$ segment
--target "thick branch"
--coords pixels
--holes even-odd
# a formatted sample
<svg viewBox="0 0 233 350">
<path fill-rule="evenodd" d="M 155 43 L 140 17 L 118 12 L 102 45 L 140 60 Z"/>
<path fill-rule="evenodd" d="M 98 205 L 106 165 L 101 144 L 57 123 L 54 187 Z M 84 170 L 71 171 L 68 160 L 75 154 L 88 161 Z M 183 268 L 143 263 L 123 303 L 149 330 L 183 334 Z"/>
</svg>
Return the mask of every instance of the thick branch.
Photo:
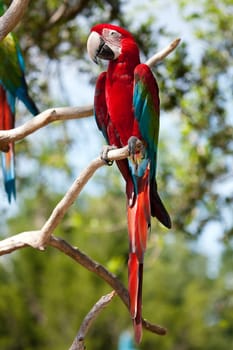
<svg viewBox="0 0 233 350">
<path fill-rule="evenodd" d="M 28 5 L 29 1 L 30 0 L 13 0 L 10 6 L 3 16 L 0 17 L 0 41 L 4 39 L 4 38 L 8 33 L 12 31 L 19 22 L 23 16 Z"/>
<path fill-rule="evenodd" d="M 128 291 L 117 277 L 106 269 L 106 268 L 97 262 L 93 260 L 88 256 L 79 250 L 79 249 L 72 246 L 69 243 L 62 239 L 54 236 L 51 236 L 48 244 L 53 247 L 64 253 L 71 258 L 87 269 L 91 272 L 95 274 L 102 279 L 112 287 L 120 297 L 128 309 L 129 303 Z"/>
<path fill-rule="evenodd" d="M 58 225 L 71 205 L 72 205 L 77 198 L 83 188 L 96 171 L 98 169 L 107 164 L 101 159 L 96 157 L 91 163 L 79 176 L 74 182 L 70 188 L 66 193 L 61 201 L 57 204 L 49 218 L 42 228 L 39 237 L 38 236 L 37 248 L 43 249 L 47 242 L 50 236 Z M 110 160 L 124 159 L 129 155 L 128 150 L 128 146 L 119 149 L 113 150 L 108 152 L 108 156 Z"/>
<path fill-rule="evenodd" d="M 78 249 L 72 246 L 64 240 L 54 236 L 50 236 L 49 241 L 46 243 L 64 253 L 71 258 L 90 271 L 94 273 L 102 279 L 112 287 L 116 292 L 128 309 L 129 309 L 129 298 L 128 291 L 117 277 L 111 273 L 104 267 L 100 264 L 89 257 Z M 27 231 L 29 232 L 24 232 L 1 241 L 0 242 L 0 256 L 9 253 L 15 250 L 30 246 L 34 247 L 36 244 L 41 231 Z M 143 319 L 143 327 L 148 330 L 159 335 L 166 335 L 166 329 L 157 325 L 151 323 Z"/>
<path fill-rule="evenodd" d="M 38 240 L 38 236 L 40 235 L 40 231 L 26 231 L 0 241 L 0 256 L 3 255 L 8 254 L 18 249 L 20 249 L 24 247 L 29 246 L 36 248 L 36 243 Z"/>
<path fill-rule="evenodd" d="M 53 236 L 51 236 L 48 244 L 56 248 L 66 254 L 89 270 L 97 275 L 111 286 L 116 292 L 128 309 L 129 309 L 129 298 L 128 291 L 117 277 L 108 271 L 105 267 L 89 258 L 89 257 L 76 248 L 73 247 L 64 240 Z M 159 335 L 166 335 L 166 329 L 158 325 L 152 324 L 146 320 L 143 319 L 142 323 L 144 328 L 150 331 Z"/>
<path fill-rule="evenodd" d="M 48 124 L 55 121 L 67 120 L 83 118 L 88 117 L 93 115 L 93 106 L 89 105 L 90 106 L 78 107 L 67 107 L 51 108 L 41 113 L 35 117 L 31 119 L 21 126 L 10 130 L 0 130 L 0 151 L 2 148 L 3 152 L 8 143 L 20 140 Z"/>
<path fill-rule="evenodd" d="M 42 249 L 47 244 L 48 239 L 62 219 L 69 208 L 73 203 L 85 185 L 92 176 L 96 170 L 105 164 L 100 158 L 96 158 L 98 159 L 93 160 L 90 165 L 86 168 L 74 182 L 61 201 L 57 205 L 54 209 L 50 217 L 42 228 L 40 236 L 38 243 L 38 248 Z"/>
<path fill-rule="evenodd" d="M 101 159 L 96 157 L 90 164 L 77 178 L 73 183 L 69 189 L 61 200 L 56 206 L 48 219 L 40 230 L 21 233 L 1 241 L 0 242 L 0 255 L 3 255 L 25 246 L 31 246 L 38 249 L 43 250 L 48 242 L 51 235 L 54 231 L 63 218 L 65 214 L 76 199 L 85 185 L 93 175 L 97 169 L 107 164 Z M 117 160 L 126 158 L 129 155 L 128 150 L 128 146 L 118 149 L 112 150 L 108 152 L 108 156 L 110 160 Z"/>
</svg>

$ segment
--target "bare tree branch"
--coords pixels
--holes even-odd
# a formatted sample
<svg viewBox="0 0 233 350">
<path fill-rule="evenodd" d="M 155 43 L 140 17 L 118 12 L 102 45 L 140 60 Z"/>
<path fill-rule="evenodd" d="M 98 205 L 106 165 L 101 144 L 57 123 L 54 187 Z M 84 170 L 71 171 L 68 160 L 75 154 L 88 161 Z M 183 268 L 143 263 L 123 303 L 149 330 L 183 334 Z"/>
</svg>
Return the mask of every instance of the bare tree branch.
<svg viewBox="0 0 233 350">
<path fill-rule="evenodd" d="M 52 235 L 48 243 L 50 245 L 62 252 L 84 267 L 91 272 L 95 274 L 102 279 L 113 288 L 120 297 L 128 309 L 129 305 L 129 298 L 127 290 L 119 279 L 115 275 L 110 272 L 103 266 L 97 262 L 93 260 L 88 256 L 82 252 L 78 248 L 74 247 L 67 242 L 63 239 L 56 237 Z"/>
<path fill-rule="evenodd" d="M 155 65 L 159 62 L 163 60 L 166 57 L 173 51 L 174 51 L 179 44 L 181 40 L 180 38 L 176 38 L 176 39 L 172 41 L 169 45 L 154 55 L 149 59 L 146 62 L 147 65 L 152 68 Z"/>
<path fill-rule="evenodd" d="M 102 310 L 109 304 L 115 295 L 115 291 L 112 291 L 112 292 L 108 294 L 101 297 L 96 303 L 86 316 L 83 321 L 81 325 L 77 335 L 74 340 L 69 350 L 85 350 L 84 340 L 91 325 L 97 317 Z"/>
<path fill-rule="evenodd" d="M 57 249 L 65 254 L 71 258 L 90 271 L 94 273 L 102 279 L 112 287 L 116 292 L 128 309 L 129 309 L 129 298 L 128 291 L 117 277 L 100 264 L 92 259 L 77 248 L 73 247 L 67 242 L 63 239 L 51 235 L 47 244 Z M 37 235 L 40 235 L 40 231 L 27 231 L 29 232 L 24 232 L 1 241 L 0 244 L 0 256 L 9 253 L 15 250 L 23 248 L 29 246 L 35 246 L 34 241 L 37 241 Z M 152 324 L 146 320 L 143 319 L 143 327 L 148 330 L 159 335 L 166 335 L 166 329 L 158 325 Z"/>
<path fill-rule="evenodd" d="M 101 265 L 98 263 L 92 260 L 86 255 L 70 245 L 62 239 L 56 238 L 52 235 L 53 232 L 62 219 L 64 215 L 77 197 L 82 189 L 97 169 L 105 164 L 105 162 L 99 158 L 97 158 L 91 162 L 91 163 L 80 175 L 74 182 L 61 201 L 57 205 L 41 230 L 39 230 L 24 232 L 18 234 L 0 241 L 0 255 L 8 254 L 15 250 L 20 249 L 24 247 L 29 246 L 43 250 L 47 244 L 58 249 L 82 265 L 90 271 L 94 272 L 112 287 L 117 293 L 128 308 L 129 308 L 129 299 L 127 290 L 118 279 Z M 109 151 L 108 156 L 110 160 L 114 160 L 126 158 L 128 155 L 128 146 L 118 149 Z M 162 335 L 166 334 L 166 330 L 159 326 L 150 324 L 150 323 L 144 320 L 143 325 L 146 329 L 158 334 Z"/>
<path fill-rule="evenodd" d="M 94 261 L 88 256 L 83 253 L 78 249 L 73 247 L 68 243 L 64 240 L 57 237 L 51 236 L 48 244 L 56 248 L 61 251 L 86 268 L 97 275 L 107 283 L 114 289 L 125 305 L 129 310 L 129 296 L 128 291 L 117 277 L 100 264 Z M 143 319 L 142 322 L 144 328 L 149 331 L 155 333 L 159 335 L 164 335 L 167 333 L 166 329 L 158 325 L 153 324 Z"/>
<path fill-rule="evenodd" d="M 98 159 L 93 160 L 90 165 L 86 168 L 74 182 L 61 201 L 57 205 L 54 209 L 50 217 L 41 229 L 41 233 L 37 244 L 39 249 L 43 249 L 47 242 L 50 236 L 53 232 L 62 219 L 69 208 L 73 203 L 76 199 L 82 189 L 97 169 L 106 164 L 100 158 L 96 158 Z"/>
<path fill-rule="evenodd" d="M 30 0 L 13 0 L 10 6 L 3 16 L 0 17 L 0 41 L 4 39 L 4 38 L 8 33 L 12 31 L 19 22 L 23 16 L 28 5 L 29 1 Z"/>
<path fill-rule="evenodd" d="M 67 120 L 88 117 L 93 115 L 93 106 L 89 105 L 90 106 L 78 107 L 68 107 L 52 108 L 45 111 L 41 113 L 35 117 L 31 119 L 24 124 L 16 128 L 9 130 L 0 130 L 0 150 L 4 151 L 8 151 L 8 144 L 22 139 L 39 129 L 52 122 L 59 120 Z M 151 67 L 155 65 L 164 58 L 168 55 L 176 48 L 180 41 L 180 39 L 175 39 L 172 43 L 149 59 L 146 64 Z"/>
<path fill-rule="evenodd" d="M 107 164 L 99 157 L 93 160 L 90 165 L 86 167 L 76 179 L 61 200 L 56 206 L 48 219 L 40 230 L 33 231 L 20 233 L 14 236 L 5 239 L 0 242 L 0 255 L 7 254 L 17 249 L 21 248 L 25 246 L 30 246 L 37 249 L 42 250 L 44 249 L 51 235 L 54 231 L 63 218 L 65 214 L 77 198 L 83 188 L 89 180 L 93 175 L 97 169 Z M 115 149 L 108 152 L 108 156 L 110 160 L 117 160 L 126 158 L 129 155 L 128 150 L 128 146 L 119 149 Z"/>
<path fill-rule="evenodd" d="M 40 232 L 39 230 L 34 230 L 36 231 L 28 231 L 20 233 L 0 241 L 0 256 L 3 255 L 8 254 L 18 249 L 20 249 L 27 246 L 30 246 L 34 248 L 37 248 L 36 242 L 37 243 Z"/>
<path fill-rule="evenodd" d="M 0 130 L 0 150 L 5 150 L 9 142 L 14 142 L 22 139 L 41 128 L 52 122 L 56 121 L 76 119 L 88 117 L 93 115 L 93 106 L 89 105 L 90 106 L 78 107 L 67 107 L 51 108 L 45 111 L 34 117 L 22 125 L 13 129 L 7 130 Z"/>
<path fill-rule="evenodd" d="M 43 250 L 49 240 L 49 238 L 63 218 L 65 214 L 77 198 L 83 188 L 96 171 L 98 169 L 106 164 L 100 157 L 93 160 L 90 165 L 86 167 L 76 179 L 61 200 L 56 206 L 48 219 L 40 230 L 33 231 L 20 233 L 4 240 L 0 241 L 0 255 L 7 254 L 19 248 L 26 246 L 30 246 L 39 250 Z M 126 158 L 129 154 L 128 150 L 128 146 L 110 151 L 108 153 L 109 160 L 117 160 Z"/>
</svg>

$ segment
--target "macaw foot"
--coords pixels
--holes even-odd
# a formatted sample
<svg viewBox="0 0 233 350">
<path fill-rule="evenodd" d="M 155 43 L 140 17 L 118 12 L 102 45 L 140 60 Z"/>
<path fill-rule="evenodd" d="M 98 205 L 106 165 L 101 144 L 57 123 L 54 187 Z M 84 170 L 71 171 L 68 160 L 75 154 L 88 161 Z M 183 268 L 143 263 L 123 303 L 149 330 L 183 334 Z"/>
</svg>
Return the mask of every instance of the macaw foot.
<svg viewBox="0 0 233 350">
<path fill-rule="evenodd" d="M 114 163 L 113 162 L 112 160 L 109 160 L 108 156 L 108 152 L 117 148 L 116 146 L 112 145 L 104 145 L 100 157 L 108 166 L 110 166 Z"/>
<path fill-rule="evenodd" d="M 144 148 L 144 146 L 141 140 L 134 136 L 131 136 L 128 141 L 129 152 L 131 156 L 132 155 L 133 155 L 143 150 Z"/>
<path fill-rule="evenodd" d="M 128 141 L 128 145 L 130 157 L 134 160 L 136 160 L 138 157 L 138 155 L 144 156 L 144 145 L 142 141 L 136 137 L 135 136 L 131 136 Z"/>
</svg>

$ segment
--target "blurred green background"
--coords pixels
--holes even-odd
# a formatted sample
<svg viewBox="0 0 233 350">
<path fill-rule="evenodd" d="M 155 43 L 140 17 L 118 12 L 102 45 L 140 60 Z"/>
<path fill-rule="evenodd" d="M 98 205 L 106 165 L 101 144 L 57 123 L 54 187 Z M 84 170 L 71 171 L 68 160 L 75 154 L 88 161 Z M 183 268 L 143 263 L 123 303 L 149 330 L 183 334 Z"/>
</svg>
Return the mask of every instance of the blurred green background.
<svg viewBox="0 0 233 350">
<path fill-rule="evenodd" d="M 168 232 L 154 220 L 146 254 L 143 296 L 143 314 L 145 318 L 168 328 L 168 335 L 161 337 L 144 331 L 143 341 L 136 349 L 183 350 L 228 350 L 233 342 L 233 183 L 232 179 L 233 135 L 232 97 L 233 85 L 233 47 L 232 24 L 233 6 L 231 0 L 163 1 L 63 0 L 31 1 L 24 18 L 15 30 L 26 61 L 27 77 L 31 92 L 41 111 L 52 106 L 80 106 L 92 103 L 96 76 L 106 67 L 94 65 L 86 55 L 86 42 L 89 31 L 94 23 L 109 22 L 122 25 L 134 33 L 141 50 L 142 62 L 176 37 L 181 37 L 182 42 L 178 49 L 154 69 L 160 89 L 161 107 L 161 127 L 158 166 L 158 181 L 159 191 L 172 217 L 173 228 Z M 50 246 L 44 253 L 28 248 L 0 258 L 0 350 L 64 350 L 69 348 L 84 316 L 101 295 L 110 291 L 110 286 Z M 9 206 L 1 185 L 0 237 L 4 238 L 16 233 L 40 228 L 77 175 L 100 151 L 104 141 L 96 127 L 94 117 L 52 124 L 16 144 L 17 160 L 17 201 Z M 127 285 L 127 260 L 128 248 L 124 185 L 117 170 L 115 166 L 98 171 L 65 217 L 55 234 L 65 239 L 108 268 Z M 93 324 L 86 341 L 87 349 L 116 350 L 120 334 L 126 330 L 132 331 L 130 316 L 117 296 Z M 31 117 L 19 102 L 17 121 L 18 126 Z M 55 16 L 60 10 L 63 16 Z"/>
</svg>

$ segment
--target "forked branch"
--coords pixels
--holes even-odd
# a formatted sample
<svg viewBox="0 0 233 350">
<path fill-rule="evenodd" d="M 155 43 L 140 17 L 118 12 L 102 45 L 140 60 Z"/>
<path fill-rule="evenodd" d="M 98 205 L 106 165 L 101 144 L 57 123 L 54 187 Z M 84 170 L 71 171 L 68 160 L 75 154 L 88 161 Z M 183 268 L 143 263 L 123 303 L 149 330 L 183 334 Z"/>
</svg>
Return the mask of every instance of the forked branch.
<svg viewBox="0 0 233 350">
<path fill-rule="evenodd" d="M 72 247 L 69 243 L 52 235 L 58 224 L 62 221 L 63 217 L 73 203 L 77 198 L 82 189 L 98 168 L 106 164 L 102 159 L 98 158 L 92 161 L 90 165 L 86 168 L 74 182 L 62 199 L 57 205 L 41 230 L 23 232 L 0 241 L 0 255 L 5 255 L 19 249 L 30 246 L 42 250 L 48 245 L 52 246 L 61 251 L 83 266 L 90 271 L 95 273 L 112 287 L 123 301 L 125 305 L 129 308 L 129 299 L 127 290 L 117 278 L 101 265 L 93 260 L 76 248 Z M 109 160 L 116 160 L 128 157 L 128 146 L 119 149 L 108 151 L 108 156 Z M 155 325 L 143 320 L 143 326 L 148 330 L 161 335 L 166 334 L 166 330 L 158 325 Z"/>
<path fill-rule="evenodd" d="M 97 275 L 112 287 L 128 309 L 129 309 L 129 296 L 128 291 L 117 277 L 110 272 L 102 265 L 94 261 L 88 256 L 83 253 L 78 249 L 73 247 L 68 243 L 64 240 L 57 237 L 51 236 L 48 244 L 56 248 L 61 251 L 86 268 Z M 157 334 L 162 336 L 166 334 L 167 332 L 165 328 L 155 324 L 153 324 L 143 318 L 142 323 L 144 328 L 149 331 Z"/>
</svg>

